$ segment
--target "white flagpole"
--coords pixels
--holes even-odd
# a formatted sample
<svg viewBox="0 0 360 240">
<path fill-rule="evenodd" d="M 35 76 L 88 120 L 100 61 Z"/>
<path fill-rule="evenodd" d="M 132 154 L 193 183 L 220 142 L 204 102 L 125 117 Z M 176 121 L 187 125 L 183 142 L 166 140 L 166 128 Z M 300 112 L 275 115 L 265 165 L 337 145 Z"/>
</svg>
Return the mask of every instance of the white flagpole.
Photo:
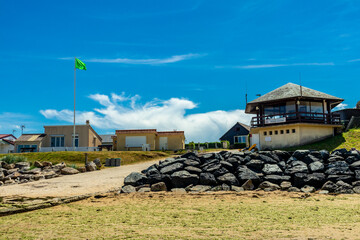
<svg viewBox="0 0 360 240">
<path fill-rule="evenodd" d="M 75 115 L 76 93 L 76 58 L 75 56 L 74 67 L 74 109 L 73 124 L 74 124 L 73 127 L 73 132 L 72 141 L 73 149 L 75 152 Z"/>
</svg>

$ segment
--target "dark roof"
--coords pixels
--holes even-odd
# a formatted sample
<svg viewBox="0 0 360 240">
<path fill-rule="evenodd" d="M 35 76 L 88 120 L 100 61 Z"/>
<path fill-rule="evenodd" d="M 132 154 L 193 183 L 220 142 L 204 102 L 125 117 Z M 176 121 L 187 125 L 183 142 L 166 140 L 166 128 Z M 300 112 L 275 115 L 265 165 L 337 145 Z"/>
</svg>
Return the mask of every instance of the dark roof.
<svg viewBox="0 0 360 240">
<path fill-rule="evenodd" d="M 8 137 L 12 137 L 16 139 L 16 137 L 11 134 L 0 134 L 0 139 Z"/>
<path fill-rule="evenodd" d="M 339 98 L 322 92 L 292 83 L 288 83 L 248 103 L 246 107 L 246 113 L 252 113 L 255 107 L 258 103 L 262 103 L 275 101 L 289 99 L 303 98 L 312 99 L 330 100 L 331 102 L 341 103 L 344 99 Z M 331 106 L 335 107 L 336 105 Z"/>
<path fill-rule="evenodd" d="M 34 142 L 38 141 L 41 142 L 46 135 L 47 134 L 24 134 L 20 136 L 16 141 L 17 142 L 24 142 L 28 141 L 30 142 Z"/>
<path fill-rule="evenodd" d="M 247 125 L 240 122 L 238 122 L 233 126 L 221 137 L 220 136 L 220 140 L 224 138 L 236 125 L 239 125 L 246 129 L 248 131 L 250 131 L 250 126 Z"/>
</svg>

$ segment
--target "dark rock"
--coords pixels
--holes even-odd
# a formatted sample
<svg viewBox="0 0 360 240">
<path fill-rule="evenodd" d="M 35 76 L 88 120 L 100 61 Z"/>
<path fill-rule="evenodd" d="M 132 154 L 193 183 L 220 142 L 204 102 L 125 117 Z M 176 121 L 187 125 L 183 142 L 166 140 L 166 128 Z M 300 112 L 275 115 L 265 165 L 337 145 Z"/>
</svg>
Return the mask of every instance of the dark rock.
<svg viewBox="0 0 360 240">
<path fill-rule="evenodd" d="M 234 168 L 235 170 L 240 164 L 240 162 L 238 158 L 232 157 L 225 160 L 230 163 Z"/>
<path fill-rule="evenodd" d="M 317 158 L 311 154 L 310 154 L 305 157 L 304 158 L 302 161 L 307 164 L 309 165 L 310 164 L 314 162 L 320 161 L 321 160 Z"/>
<path fill-rule="evenodd" d="M 325 161 L 327 161 L 329 157 L 330 154 L 329 153 L 327 150 L 320 150 L 319 153 L 321 154 L 321 158 Z"/>
<path fill-rule="evenodd" d="M 136 172 L 132 172 L 131 174 L 127 176 L 124 180 L 124 184 L 127 185 L 131 185 L 136 187 L 137 186 L 143 185 L 148 183 L 148 178 L 144 175 L 140 173 Z"/>
<path fill-rule="evenodd" d="M 269 164 L 276 164 L 277 162 L 277 161 L 270 157 L 262 154 L 259 154 L 259 155 L 256 159 L 262 160 L 264 163 Z"/>
<path fill-rule="evenodd" d="M 159 162 L 159 168 L 161 169 L 166 167 L 167 166 L 177 163 L 182 163 L 186 160 L 188 159 L 182 158 L 167 158 L 164 160 Z"/>
<path fill-rule="evenodd" d="M 135 187 L 134 187 L 130 185 L 126 185 L 121 188 L 121 193 L 129 193 L 136 192 L 136 191 Z"/>
<path fill-rule="evenodd" d="M 245 190 L 241 187 L 235 186 L 231 186 L 231 190 L 237 192 L 242 192 Z"/>
<path fill-rule="evenodd" d="M 273 174 L 282 174 L 282 170 L 280 168 L 277 164 L 265 164 L 262 170 L 264 173 L 264 174 L 268 175 Z"/>
<path fill-rule="evenodd" d="M 301 190 L 299 188 L 295 187 L 291 187 L 286 190 L 289 192 L 301 192 Z"/>
<path fill-rule="evenodd" d="M 203 171 L 208 172 L 213 172 L 221 168 L 221 164 L 211 163 L 213 164 L 210 164 L 202 168 Z"/>
<path fill-rule="evenodd" d="M 224 169 L 223 167 L 213 172 L 214 176 L 217 177 L 218 177 L 227 173 L 229 173 L 229 172 L 225 167 Z"/>
<path fill-rule="evenodd" d="M 326 175 L 322 173 L 311 173 L 313 174 L 308 174 L 305 179 L 305 184 L 312 186 L 316 188 L 320 188 L 326 181 Z"/>
<path fill-rule="evenodd" d="M 255 187 L 253 183 L 252 184 L 252 180 L 248 180 L 241 186 L 243 189 L 244 190 L 254 190 Z"/>
<path fill-rule="evenodd" d="M 15 168 L 15 164 L 10 164 L 3 162 L 2 165 L 2 167 L 8 170 L 10 169 L 14 169 Z"/>
<path fill-rule="evenodd" d="M 355 161 L 357 162 L 353 162 L 350 166 L 350 169 L 355 170 L 360 170 L 360 161 Z"/>
<path fill-rule="evenodd" d="M 184 161 L 184 165 L 189 166 L 199 166 L 200 164 L 200 162 L 195 160 L 189 159 L 188 159 Z"/>
<path fill-rule="evenodd" d="M 311 172 L 322 172 L 324 169 L 324 165 L 323 163 L 319 161 L 314 161 L 316 162 L 313 162 L 309 164 L 309 168 Z"/>
<path fill-rule="evenodd" d="M 330 193 L 335 192 L 335 191 L 337 187 L 337 185 L 331 181 L 327 181 L 322 187 L 321 190 L 326 190 L 330 192 Z"/>
<path fill-rule="evenodd" d="M 192 166 L 188 166 L 183 169 L 193 174 L 197 174 L 197 175 L 201 173 L 203 171 L 200 169 Z"/>
<path fill-rule="evenodd" d="M 230 173 L 227 173 L 221 176 L 217 177 L 217 179 L 220 183 L 224 183 L 228 185 L 233 185 L 238 186 L 239 184 L 238 180 L 237 179 L 234 174 Z"/>
<path fill-rule="evenodd" d="M 308 150 L 296 150 L 293 154 L 292 156 L 301 161 L 302 160 L 311 152 Z"/>
<path fill-rule="evenodd" d="M 189 192 L 203 192 L 207 191 L 211 189 L 211 186 L 201 185 L 197 185 L 192 187 L 189 189 Z"/>
<path fill-rule="evenodd" d="M 200 173 L 200 184 L 203 185 L 208 185 L 213 186 L 217 184 L 217 182 L 214 175 L 210 173 L 206 172 L 204 173 Z"/>
<path fill-rule="evenodd" d="M 262 170 L 263 166 L 264 166 L 264 162 L 261 160 L 260 160 L 255 159 L 251 160 L 247 163 L 246 164 L 247 167 L 252 169 L 261 170 Z"/>
<path fill-rule="evenodd" d="M 37 161 L 35 161 L 33 165 L 34 165 L 34 167 L 38 168 L 42 168 L 43 166 L 43 164 L 41 162 Z"/>
<path fill-rule="evenodd" d="M 234 170 L 234 168 L 232 164 L 226 161 L 220 161 L 220 165 L 221 164 L 223 168 L 227 169 L 229 172 L 233 172 Z"/>
<path fill-rule="evenodd" d="M 228 185 L 224 183 L 221 185 L 222 191 L 231 191 L 231 186 Z"/>
<path fill-rule="evenodd" d="M 15 163 L 15 168 L 24 169 L 22 168 L 30 167 L 30 163 L 28 162 L 19 162 Z"/>
<path fill-rule="evenodd" d="M 270 182 L 266 181 L 265 181 L 261 183 L 260 183 L 258 187 L 259 188 L 266 191 L 273 191 L 278 190 L 281 188 L 276 184 L 274 184 Z"/>
<path fill-rule="evenodd" d="M 327 162 L 332 163 L 333 162 L 342 161 L 345 159 L 343 157 L 339 156 L 332 156 L 328 158 Z"/>
<path fill-rule="evenodd" d="M 184 170 L 176 172 L 172 174 L 171 175 L 171 182 L 174 188 L 182 188 L 186 187 L 191 184 L 197 185 L 195 184 L 197 184 L 199 180 L 199 176 L 198 176 L 194 174 L 191 174 L 187 171 Z"/>
<path fill-rule="evenodd" d="M 360 160 L 356 157 L 354 156 L 350 156 L 345 159 L 345 160 L 348 164 L 352 164 Z"/>
<path fill-rule="evenodd" d="M 139 189 L 144 188 L 150 188 L 150 184 L 142 184 L 144 185 L 140 185 L 135 187 L 136 191 L 139 191 Z"/>
<path fill-rule="evenodd" d="M 311 155 L 318 159 L 320 160 L 318 161 L 323 161 L 323 158 L 321 153 L 319 152 L 321 151 L 311 150 L 310 153 Z"/>
<path fill-rule="evenodd" d="M 151 187 L 151 191 L 167 191 L 167 188 L 165 183 L 163 182 L 157 182 L 159 183 L 152 184 Z"/>
<path fill-rule="evenodd" d="M 146 171 L 142 171 L 141 173 L 146 174 L 146 176 L 156 175 L 161 174 L 159 170 L 155 168 L 149 168 L 151 169 L 146 169 Z"/>
<path fill-rule="evenodd" d="M 360 181 L 354 181 L 356 182 L 352 182 L 352 184 L 351 184 L 353 187 L 360 186 Z"/>
<path fill-rule="evenodd" d="M 178 162 L 179 163 L 173 163 L 175 164 L 168 165 L 160 169 L 160 173 L 165 174 L 171 174 L 177 171 L 178 171 L 182 170 L 184 166 L 183 164 Z"/>
<path fill-rule="evenodd" d="M 291 179 L 291 177 L 289 176 L 271 175 L 265 175 L 264 178 L 265 181 L 269 181 L 270 182 L 278 185 L 282 183 L 284 181 L 290 181 Z"/>
<path fill-rule="evenodd" d="M 354 193 L 353 189 L 352 189 L 353 187 L 349 184 L 342 181 L 340 181 L 336 182 L 337 189 L 336 187 L 335 192 L 335 193 L 344 194 L 350 194 Z"/>
<path fill-rule="evenodd" d="M 354 193 L 359 194 L 360 194 L 360 186 L 357 186 L 353 188 Z"/>
<path fill-rule="evenodd" d="M 139 189 L 138 188 L 137 192 L 150 192 L 151 190 L 151 188 L 147 187 L 143 187 Z"/>
<path fill-rule="evenodd" d="M 93 161 L 98 169 L 100 169 L 102 166 L 101 162 L 99 158 L 97 158 L 94 160 Z"/>
<path fill-rule="evenodd" d="M 92 162 L 89 162 L 85 165 L 87 166 L 85 166 L 87 171 L 96 171 L 97 169 L 97 167 L 95 163 L 91 161 Z"/>
<path fill-rule="evenodd" d="M 63 161 L 62 163 L 59 163 L 53 166 L 51 166 L 55 169 L 61 170 L 61 169 L 66 167 L 66 165 Z M 46 164 L 47 166 L 46 162 L 43 162 L 43 163 L 44 168 Z"/>
<path fill-rule="evenodd" d="M 349 165 L 344 161 L 339 161 L 337 162 L 333 162 L 328 164 L 327 169 L 325 172 L 327 175 L 350 175 L 355 174 L 349 170 Z"/>
<path fill-rule="evenodd" d="M 295 173 L 293 177 L 293 186 L 300 188 L 304 186 L 306 181 L 307 175 L 306 173 Z"/>
<path fill-rule="evenodd" d="M 298 173 L 306 173 L 308 172 L 308 168 L 306 164 L 304 162 L 300 161 L 292 161 L 288 166 L 286 170 L 285 171 L 286 174 L 288 174 L 292 175 Z"/>
<path fill-rule="evenodd" d="M 340 149 L 338 149 L 334 150 L 331 154 L 333 154 L 342 156 L 346 156 L 348 153 L 348 151 L 344 148 Z"/>
<path fill-rule="evenodd" d="M 335 182 L 340 181 L 345 181 L 343 182 L 351 183 L 354 179 L 355 178 L 351 175 L 329 175 L 327 178 L 327 180 Z"/>
<path fill-rule="evenodd" d="M 356 170 L 354 171 L 355 173 L 355 178 L 356 180 L 360 180 L 360 170 Z"/>
<path fill-rule="evenodd" d="M 239 165 L 239 168 L 237 170 L 238 174 L 237 172 L 238 179 L 241 185 L 247 181 L 248 180 L 252 180 L 255 184 L 259 182 L 260 180 L 259 176 L 256 173 L 245 167 L 242 167 L 242 169 Z"/>
<path fill-rule="evenodd" d="M 279 150 L 274 150 L 273 153 L 277 155 L 280 159 L 281 161 L 285 161 L 286 162 L 291 156 L 288 152 Z"/>
<path fill-rule="evenodd" d="M 284 171 L 286 167 L 286 165 L 285 161 L 280 161 L 278 164 L 278 166 L 282 169 L 280 170 Z"/>
</svg>

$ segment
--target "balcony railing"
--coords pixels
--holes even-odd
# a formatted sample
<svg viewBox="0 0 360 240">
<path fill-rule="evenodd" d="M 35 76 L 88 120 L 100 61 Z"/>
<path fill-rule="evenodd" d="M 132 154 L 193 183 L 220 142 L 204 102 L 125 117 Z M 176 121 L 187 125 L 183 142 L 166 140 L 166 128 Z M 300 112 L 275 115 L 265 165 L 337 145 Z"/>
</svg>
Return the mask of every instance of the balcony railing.
<svg viewBox="0 0 360 240">
<path fill-rule="evenodd" d="M 287 113 L 283 114 L 267 115 L 263 116 L 253 117 L 251 121 L 251 127 L 260 127 L 274 125 L 294 123 L 310 123 L 329 124 L 333 124 L 340 125 L 341 123 L 340 118 L 340 114 L 332 113 L 329 114 L 325 113 L 302 112 L 301 112 L 297 112 L 293 113 Z"/>
</svg>

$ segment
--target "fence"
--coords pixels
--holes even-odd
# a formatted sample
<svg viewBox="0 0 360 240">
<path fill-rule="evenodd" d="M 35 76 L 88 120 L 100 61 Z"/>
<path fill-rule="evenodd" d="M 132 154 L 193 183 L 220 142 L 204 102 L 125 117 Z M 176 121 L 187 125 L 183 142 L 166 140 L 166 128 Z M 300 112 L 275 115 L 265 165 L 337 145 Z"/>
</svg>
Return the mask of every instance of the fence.
<svg viewBox="0 0 360 240">
<path fill-rule="evenodd" d="M 93 151 L 99 151 L 99 148 L 97 147 L 75 147 L 75 149 L 72 147 L 41 147 L 39 150 L 39 152 L 49 152 L 66 151 L 80 151 L 84 152 Z"/>
</svg>

